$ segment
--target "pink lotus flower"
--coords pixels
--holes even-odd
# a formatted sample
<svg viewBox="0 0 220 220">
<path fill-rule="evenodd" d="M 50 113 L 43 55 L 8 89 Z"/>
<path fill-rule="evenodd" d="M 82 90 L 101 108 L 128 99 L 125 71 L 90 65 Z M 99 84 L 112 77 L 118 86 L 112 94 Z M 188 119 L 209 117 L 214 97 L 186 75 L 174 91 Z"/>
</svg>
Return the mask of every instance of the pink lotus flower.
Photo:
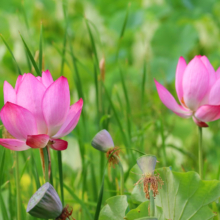
<svg viewBox="0 0 220 220">
<path fill-rule="evenodd" d="M 70 133 L 74 129 L 78 122 L 81 112 L 83 104 L 83 100 L 81 99 L 70 107 L 70 94 L 68 82 L 66 78 L 62 76 L 55 81 L 53 81 L 52 76 L 48 70 L 42 73 L 42 77 L 35 77 L 30 73 L 18 76 L 15 89 L 6 81 L 4 83 L 4 105 L 1 111 L 1 119 L 6 129 L 15 139 L 0 139 L 0 145 L 1 145 L 12 150 L 19 151 L 26 150 L 30 148 L 43 148 L 47 145 L 56 150 L 65 150 L 69 144 L 66 141 L 58 139 Z"/>
<path fill-rule="evenodd" d="M 176 78 L 175 83 L 177 95 L 181 104 L 180 106 L 174 98 L 167 89 L 155 80 L 155 82 L 159 96 L 164 105 L 175 113 L 181 117 L 185 118 L 192 117 L 194 121 L 198 126 L 203 127 L 207 127 L 206 121 L 207 122 L 216 120 L 220 118 L 220 68 L 216 72 L 212 66 L 206 56 L 196 56 L 187 64 L 183 57 L 180 57 L 177 65 L 176 74 Z"/>
</svg>

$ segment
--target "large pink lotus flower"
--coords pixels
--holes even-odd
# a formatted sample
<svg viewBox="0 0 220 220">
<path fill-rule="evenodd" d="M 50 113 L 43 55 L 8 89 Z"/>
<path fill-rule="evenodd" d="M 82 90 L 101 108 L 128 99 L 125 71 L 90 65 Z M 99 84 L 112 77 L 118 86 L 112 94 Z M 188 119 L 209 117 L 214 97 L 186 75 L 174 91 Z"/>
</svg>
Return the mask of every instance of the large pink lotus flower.
<svg viewBox="0 0 220 220">
<path fill-rule="evenodd" d="M 70 107 L 70 94 L 68 82 L 66 78 L 62 76 L 55 81 L 53 81 L 52 76 L 48 70 L 42 73 L 42 77 L 35 77 L 30 73 L 18 76 L 15 89 L 6 81 L 4 83 L 4 105 L 0 113 L 2 122 L 6 129 L 15 139 L 0 139 L 0 145 L 1 145 L 12 150 L 19 151 L 26 150 L 30 148 L 43 148 L 47 145 L 56 150 L 66 150 L 68 143 L 60 138 L 70 133 L 74 129 L 78 122 L 81 112 L 83 104 L 83 100 L 81 99 Z"/>
<path fill-rule="evenodd" d="M 185 118 L 192 117 L 194 121 L 198 126 L 203 127 L 207 127 L 206 121 L 207 122 L 216 120 L 220 118 L 220 68 L 216 72 L 212 66 L 206 56 L 196 56 L 187 64 L 183 57 L 180 57 L 177 66 L 176 73 L 176 77 L 175 84 L 177 95 L 181 104 L 180 106 L 174 98 L 167 89 L 155 80 L 155 82 L 159 96 L 164 105 L 175 113 L 181 117 Z"/>
</svg>

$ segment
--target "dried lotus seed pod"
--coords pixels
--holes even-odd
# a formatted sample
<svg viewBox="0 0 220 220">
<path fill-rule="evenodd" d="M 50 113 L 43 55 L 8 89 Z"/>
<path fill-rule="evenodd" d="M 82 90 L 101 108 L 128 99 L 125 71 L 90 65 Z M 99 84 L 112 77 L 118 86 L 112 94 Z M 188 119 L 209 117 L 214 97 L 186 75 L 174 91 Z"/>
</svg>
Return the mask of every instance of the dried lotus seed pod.
<svg viewBox="0 0 220 220">
<path fill-rule="evenodd" d="M 27 209 L 26 212 L 27 212 L 31 215 L 38 218 L 43 218 L 43 219 L 47 218 L 50 219 L 54 219 L 61 215 L 63 209 L 62 204 L 59 197 L 57 193 L 53 187 L 49 182 L 47 182 L 38 189 L 36 193 L 32 196 L 28 203 Z"/>
</svg>

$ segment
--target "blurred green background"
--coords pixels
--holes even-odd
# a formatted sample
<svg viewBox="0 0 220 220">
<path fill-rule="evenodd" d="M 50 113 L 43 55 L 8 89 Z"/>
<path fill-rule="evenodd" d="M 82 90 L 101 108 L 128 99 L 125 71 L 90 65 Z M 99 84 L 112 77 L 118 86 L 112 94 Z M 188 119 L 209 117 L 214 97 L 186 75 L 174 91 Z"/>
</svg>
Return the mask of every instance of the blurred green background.
<svg viewBox="0 0 220 220">
<path fill-rule="evenodd" d="M 104 0 L 68 0 L 64 1 L 54 0 L 37 0 L 33 1 L 3 0 L 0 4 L 0 32 L 11 49 L 22 73 L 36 73 L 28 57 L 21 39 L 20 34 L 22 35 L 36 60 L 38 62 L 40 32 L 42 22 L 43 30 L 43 70 L 49 69 L 55 79 L 62 75 L 68 78 L 72 96 L 72 103 L 76 102 L 80 96 L 84 98 L 83 114 L 77 127 L 66 139 L 69 143 L 69 147 L 63 154 L 64 182 L 70 186 L 80 198 L 83 192 L 83 198 L 89 206 L 93 215 L 103 172 L 104 157 L 89 145 L 95 134 L 103 128 L 108 129 L 113 138 L 115 145 L 124 148 L 134 148 L 143 152 L 156 155 L 159 162 L 157 166 L 171 166 L 174 171 L 181 171 L 198 170 L 197 163 L 197 150 L 198 140 L 197 127 L 191 119 L 182 119 L 167 109 L 161 102 L 156 91 L 153 79 L 156 79 L 168 88 L 171 93 L 176 97 L 174 82 L 176 65 L 181 55 L 189 62 L 195 55 L 206 55 L 216 70 L 220 65 L 220 1 L 216 0 L 136 0 L 130 1 L 120 0 L 116 1 Z M 209 123 L 209 128 L 204 128 L 204 151 L 205 167 L 204 171 L 206 179 L 219 179 L 220 169 L 219 161 L 220 155 L 220 121 Z M 16 65 L 4 42 L 0 39 L 0 83 L 1 91 L 5 80 L 14 86 L 18 73 Z M 31 164 L 26 160 L 31 155 L 30 150 L 21 154 L 21 173 L 24 168 L 21 182 L 24 192 L 26 184 L 30 189 L 30 194 L 36 190 L 31 188 L 30 183 Z M 7 158 L 2 175 L 1 185 L 12 178 L 13 174 L 13 154 L 7 149 L 6 154 Z M 126 173 L 135 163 L 135 159 L 140 155 L 136 152 L 123 151 L 122 162 Z M 110 196 L 117 194 L 117 184 L 112 180 L 108 180 L 104 200 Z M 98 64 L 103 57 L 105 61 L 105 70 L 101 77 L 100 70 Z M 36 156 L 38 171 L 42 175 L 38 150 L 32 150 Z M 8 191 L 8 186 L 4 186 L 4 196 L 9 202 Z M 0 105 L 3 106 L 3 92 L 0 92 Z M 127 187 L 128 193 L 132 188 L 132 184 L 128 180 Z M 22 195 L 25 207 L 29 198 Z M 115 170 L 111 171 L 113 176 L 117 177 L 119 171 Z M 84 212 L 77 205 L 75 213 Z M 73 202 L 67 195 L 67 201 Z M 0 147 L 0 158 L 3 151 Z M 55 182 L 57 177 L 55 172 L 54 176 Z"/>
</svg>

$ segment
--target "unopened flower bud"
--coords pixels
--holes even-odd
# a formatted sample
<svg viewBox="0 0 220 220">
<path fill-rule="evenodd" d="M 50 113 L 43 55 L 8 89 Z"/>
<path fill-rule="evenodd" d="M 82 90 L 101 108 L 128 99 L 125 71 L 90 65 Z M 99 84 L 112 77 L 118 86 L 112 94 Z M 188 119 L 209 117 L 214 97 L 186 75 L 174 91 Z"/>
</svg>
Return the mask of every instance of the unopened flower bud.
<svg viewBox="0 0 220 220">
<path fill-rule="evenodd" d="M 63 209 L 62 204 L 59 197 L 57 193 L 53 187 L 49 182 L 47 182 L 37 190 L 37 192 L 33 195 L 29 201 L 26 211 L 31 215 L 38 218 L 43 218 L 43 219 L 47 218 L 50 219 L 54 219 L 61 215 Z"/>
<path fill-rule="evenodd" d="M 111 136 L 107 130 L 104 129 L 102 130 L 96 134 L 92 141 L 91 145 L 98 150 L 99 150 L 106 153 L 109 149 L 114 147 L 114 144 Z"/>
</svg>

